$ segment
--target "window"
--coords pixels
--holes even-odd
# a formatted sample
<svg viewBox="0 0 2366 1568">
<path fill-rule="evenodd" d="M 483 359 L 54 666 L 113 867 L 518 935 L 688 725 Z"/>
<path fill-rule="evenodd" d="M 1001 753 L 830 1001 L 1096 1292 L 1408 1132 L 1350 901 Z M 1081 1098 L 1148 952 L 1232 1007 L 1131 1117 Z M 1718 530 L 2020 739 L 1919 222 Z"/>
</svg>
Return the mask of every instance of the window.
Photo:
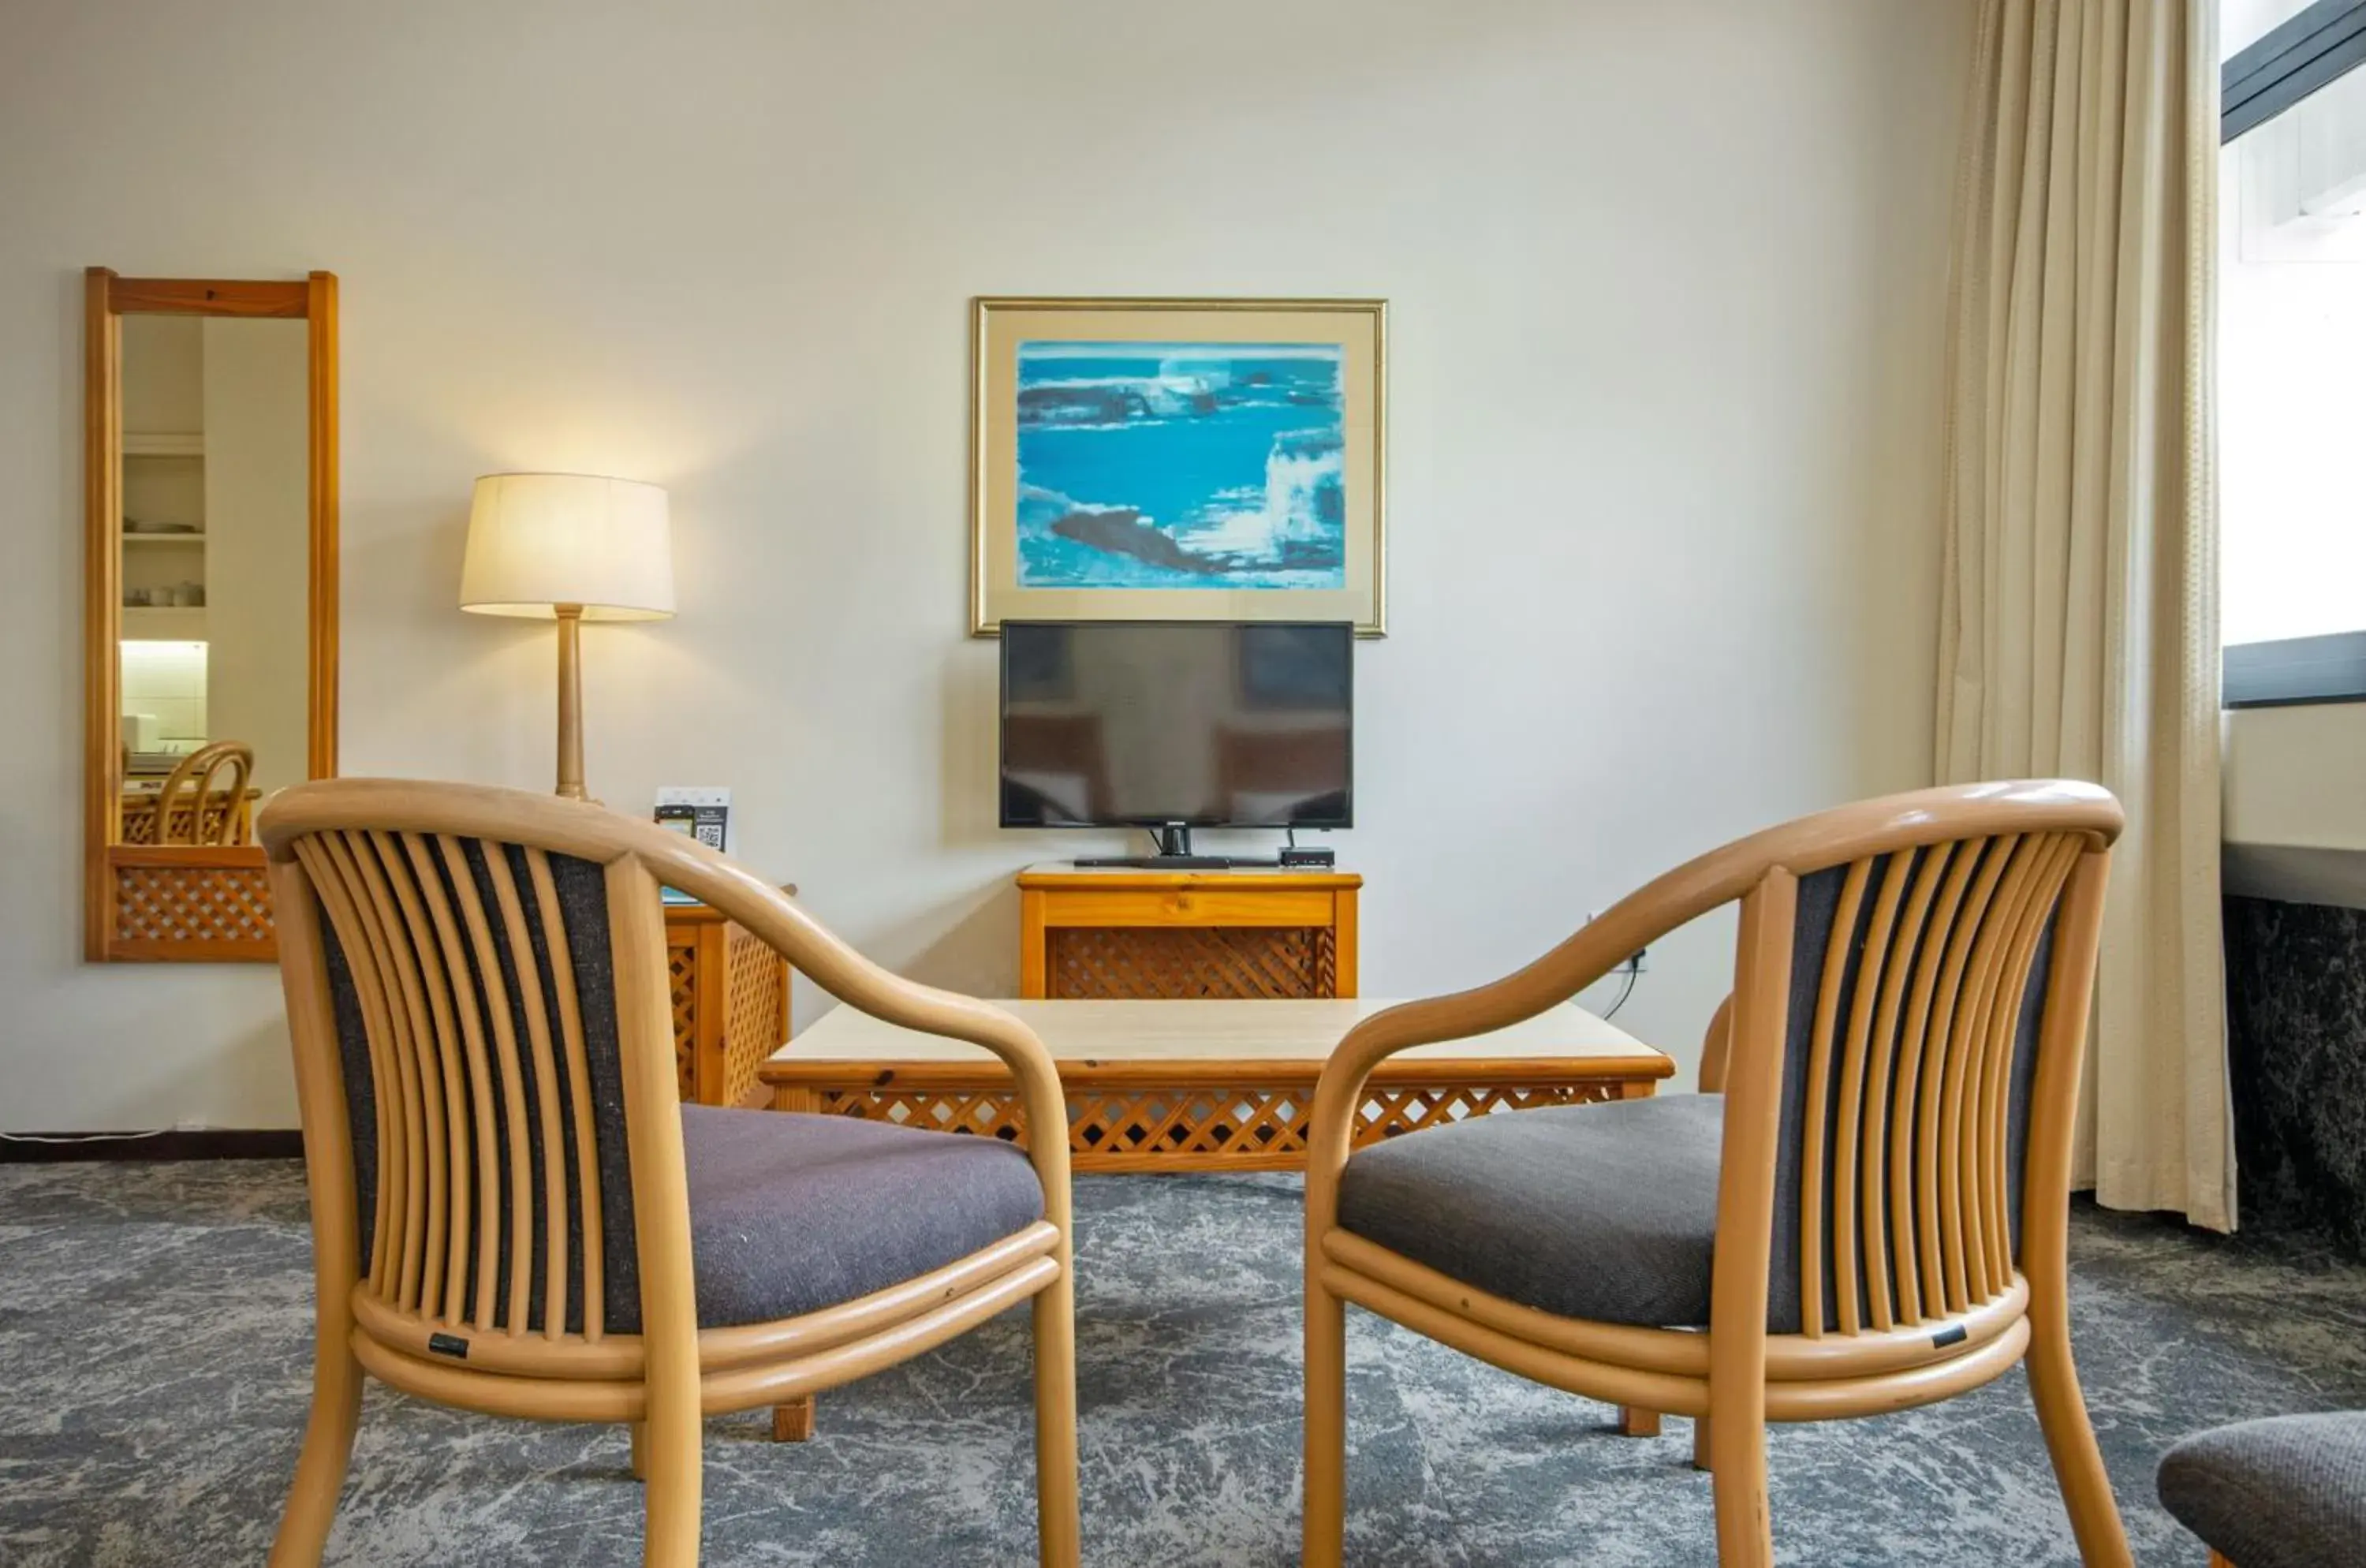
<svg viewBox="0 0 2366 1568">
<path fill-rule="evenodd" d="M 2222 619 L 2227 705 L 2366 699 L 2366 0 L 2227 0 L 2224 9 L 2219 317 Z"/>
</svg>

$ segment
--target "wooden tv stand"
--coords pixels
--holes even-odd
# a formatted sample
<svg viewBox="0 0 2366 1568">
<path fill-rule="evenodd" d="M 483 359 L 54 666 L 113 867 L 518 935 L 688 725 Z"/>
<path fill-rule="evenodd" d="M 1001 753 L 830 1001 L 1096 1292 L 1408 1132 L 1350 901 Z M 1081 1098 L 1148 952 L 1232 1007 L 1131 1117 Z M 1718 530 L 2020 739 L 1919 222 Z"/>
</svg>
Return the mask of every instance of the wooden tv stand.
<svg viewBox="0 0 2366 1568">
<path fill-rule="evenodd" d="M 1351 872 L 1298 869 L 1168 870 L 1084 867 L 1053 862 L 1028 867 L 1016 878 L 1021 899 L 1020 998 L 1130 999 L 1354 998 L 1358 993 L 1358 901 L 1362 877 Z"/>
</svg>

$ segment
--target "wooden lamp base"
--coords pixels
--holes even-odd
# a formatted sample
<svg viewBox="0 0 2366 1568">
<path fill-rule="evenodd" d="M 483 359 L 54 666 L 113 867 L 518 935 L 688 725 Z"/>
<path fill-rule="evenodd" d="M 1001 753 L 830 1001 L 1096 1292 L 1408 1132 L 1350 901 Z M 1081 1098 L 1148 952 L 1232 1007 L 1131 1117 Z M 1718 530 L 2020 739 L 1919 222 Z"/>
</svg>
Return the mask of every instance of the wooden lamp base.
<svg viewBox="0 0 2366 1568">
<path fill-rule="evenodd" d="M 581 727 L 581 691 L 580 663 L 580 631 L 583 607 L 579 604 L 558 604 L 553 607 L 558 633 L 557 795 L 569 799 L 585 799 Z"/>
</svg>

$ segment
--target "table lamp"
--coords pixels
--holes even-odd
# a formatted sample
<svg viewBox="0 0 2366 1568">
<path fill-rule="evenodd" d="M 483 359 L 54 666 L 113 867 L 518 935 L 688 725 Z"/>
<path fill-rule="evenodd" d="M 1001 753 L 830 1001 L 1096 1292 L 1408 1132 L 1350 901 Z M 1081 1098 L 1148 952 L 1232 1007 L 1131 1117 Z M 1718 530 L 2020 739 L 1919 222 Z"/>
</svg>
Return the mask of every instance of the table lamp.
<svg viewBox="0 0 2366 1568">
<path fill-rule="evenodd" d="M 460 608 L 479 614 L 556 619 L 558 630 L 558 795 L 584 799 L 579 636 L 581 621 L 664 619 L 675 612 L 667 495 L 659 486 L 629 480 L 572 474 L 512 473 L 481 477 L 475 485 L 461 582 Z"/>
</svg>

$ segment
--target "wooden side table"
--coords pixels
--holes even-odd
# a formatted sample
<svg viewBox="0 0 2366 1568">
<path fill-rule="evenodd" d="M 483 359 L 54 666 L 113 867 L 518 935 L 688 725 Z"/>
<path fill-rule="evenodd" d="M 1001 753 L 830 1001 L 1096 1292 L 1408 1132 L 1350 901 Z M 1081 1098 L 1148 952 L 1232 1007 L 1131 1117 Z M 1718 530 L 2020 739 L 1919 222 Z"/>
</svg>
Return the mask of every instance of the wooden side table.
<svg viewBox="0 0 2366 1568">
<path fill-rule="evenodd" d="M 758 1081 L 758 1069 L 790 1035 L 791 967 L 783 957 L 752 934 L 704 904 L 667 904 L 665 917 L 678 1077 L 682 1100 L 701 1104 L 763 1108 L 772 1105 L 772 1089 Z"/>
<path fill-rule="evenodd" d="M 1357 930 L 1360 874 L 1334 871 L 1243 869 L 1196 871 L 1088 868 L 1056 863 L 1028 867 L 1017 879 L 1021 897 L 1020 996 L 1027 998 L 1353 998 L 1358 987 Z"/>
</svg>

